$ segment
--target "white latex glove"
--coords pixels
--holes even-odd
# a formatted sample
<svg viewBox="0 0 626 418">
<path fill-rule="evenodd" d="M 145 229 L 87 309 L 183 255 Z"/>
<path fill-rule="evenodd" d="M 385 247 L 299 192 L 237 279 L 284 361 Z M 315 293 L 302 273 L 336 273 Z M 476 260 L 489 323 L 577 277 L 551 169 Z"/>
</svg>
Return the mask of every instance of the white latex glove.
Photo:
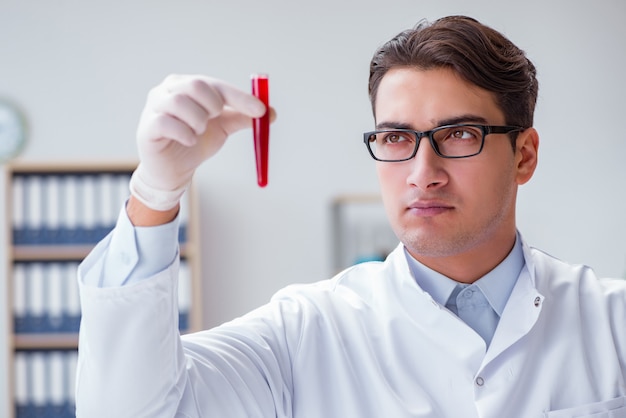
<svg viewBox="0 0 626 418">
<path fill-rule="evenodd" d="M 215 154 L 222 146 L 229 135 L 241 129 L 252 127 L 251 119 L 263 116 L 266 111 L 265 105 L 253 95 L 242 91 L 222 81 L 201 75 L 171 75 L 150 91 L 137 129 L 137 141 L 140 163 L 130 179 L 130 190 L 132 195 L 148 207 L 155 210 L 164 211 L 175 207 L 189 184 L 196 169 L 202 162 Z"/>
</svg>

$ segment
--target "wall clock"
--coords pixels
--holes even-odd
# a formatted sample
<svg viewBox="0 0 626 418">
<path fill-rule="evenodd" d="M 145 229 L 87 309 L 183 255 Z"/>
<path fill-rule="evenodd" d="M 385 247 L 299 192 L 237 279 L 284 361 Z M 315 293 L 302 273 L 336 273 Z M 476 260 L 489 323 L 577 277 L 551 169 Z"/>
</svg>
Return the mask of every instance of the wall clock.
<svg viewBox="0 0 626 418">
<path fill-rule="evenodd" d="M 25 145 L 26 139 L 26 124 L 23 116 L 16 106 L 9 102 L 0 98 L 0 162 L 5 162 L 18 155 Z"/>
</svg>

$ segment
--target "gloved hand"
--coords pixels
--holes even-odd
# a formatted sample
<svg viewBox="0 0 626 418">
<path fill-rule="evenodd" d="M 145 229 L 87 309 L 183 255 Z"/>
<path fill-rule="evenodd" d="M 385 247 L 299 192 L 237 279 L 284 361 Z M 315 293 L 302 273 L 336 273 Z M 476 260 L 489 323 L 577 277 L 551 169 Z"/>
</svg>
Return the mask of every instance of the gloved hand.
<svg viewBox="0 0 626 418">
<path fill-rule="evenodd" d="M 171 75 L 150 91 L 137 129 L 137 141 L 140 163 L 131 178 L 130 185 L 131 194 L 146 206 L 154 210 L 165 211 L 175 207 L 189 184 L 196 169 L 202 162 L 215 154 L 222 146 L 229 135 L 243 128 L 250 128 L 252 124 L 251 118 L 257 118 L 269 111 L 262 102 L 252 95 L 244 92 L 222 81 L 201 75 Z"/>
</svg>

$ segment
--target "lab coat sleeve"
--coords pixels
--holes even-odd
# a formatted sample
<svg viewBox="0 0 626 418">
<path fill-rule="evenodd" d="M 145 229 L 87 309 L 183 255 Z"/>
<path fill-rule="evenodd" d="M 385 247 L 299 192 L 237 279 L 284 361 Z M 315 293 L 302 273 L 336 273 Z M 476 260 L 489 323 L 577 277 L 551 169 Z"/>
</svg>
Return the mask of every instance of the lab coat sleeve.
<svg viewBox="0 0 626 418">
<path fill-rule="evenodd" d="M 283 314 L 289 302 L 272 303 L 243 318 L 217 328 L 181 338 L 178 331 L 177 282 L 179 262 L 177 258 L 165 269 L 150 277 L 121 286 L 102 287 L 85 284 L 84 278 L 91 275 L 100 277 L 111 238 L 98 244 L 80 266 L 79 273 L 82 313 L 76 386 L 77 417 L 99 418 L 178 417 L 246 417 L 289 416 L 291 405 L 289 345 L 286 334 L 285 315 L 297 323 L 297 315 Z M 298 342 L 298 331 L 294 331 L 294 340 Z"/>
<path fill-rule="evenodd" d="M 100 288 L 79 283 L 81 296 L 82 315 L 79 342 L 79 358 L 76 385 L 76 417 L 173 417 L 184 386 L 184 359 L 177 331 L 175 293 L 176 281 L 173 276 L 175 269 L 171 268 L 153 277 L 128 286 Z M 81 269 L 88 269 L 93 266 L 82 264 Z"/>
</svg>

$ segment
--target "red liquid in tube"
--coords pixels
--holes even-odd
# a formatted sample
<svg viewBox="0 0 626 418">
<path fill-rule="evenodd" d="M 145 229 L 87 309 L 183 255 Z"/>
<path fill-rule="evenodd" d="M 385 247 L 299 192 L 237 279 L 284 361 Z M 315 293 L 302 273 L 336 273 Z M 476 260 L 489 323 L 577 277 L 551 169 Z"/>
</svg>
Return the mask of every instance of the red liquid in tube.
<svg viewBox="0 0 626 418">
<path fill-rule="evenodd" d="M 265 187 L 268 182 L 268 166 L 269 144 L 270 109 L 269 104 L 269 80 L 267 75 L 262 74 L 252 75 L 252 94 L 262 101 L 266 105 L 267 111 L 262 117 L 253 119 L 253 131 L 255 152 L 257 175 L 257 182 L 260 187 Z"/>
</svg>

